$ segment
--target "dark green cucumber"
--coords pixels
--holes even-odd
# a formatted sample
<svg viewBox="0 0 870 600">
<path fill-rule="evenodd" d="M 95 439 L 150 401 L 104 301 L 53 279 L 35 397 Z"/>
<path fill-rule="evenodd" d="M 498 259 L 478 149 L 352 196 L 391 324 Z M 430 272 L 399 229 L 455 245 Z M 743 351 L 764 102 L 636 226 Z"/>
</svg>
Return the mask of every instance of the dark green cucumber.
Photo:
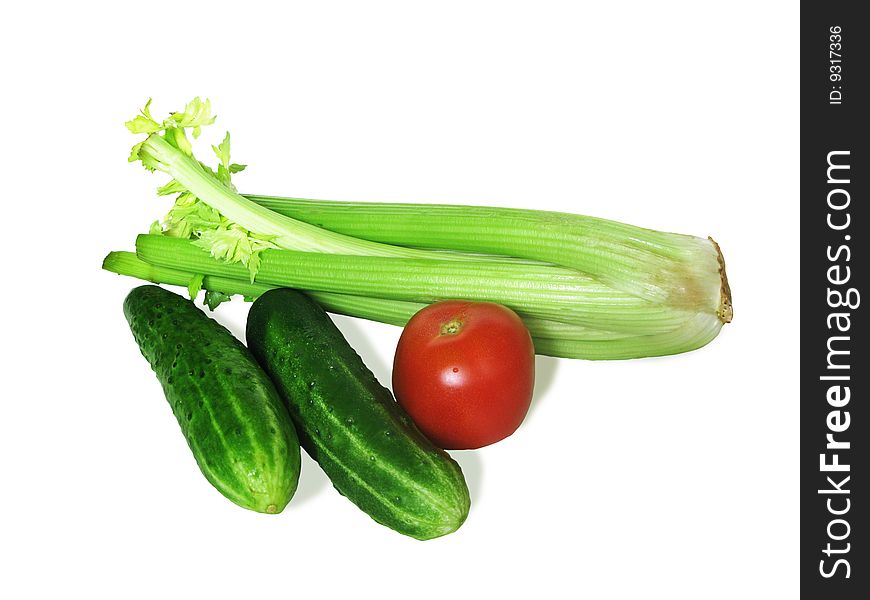
<svg viewBox="0 0 870 600">
<path fill-rule="evenodd" d="M 419 539 L 432 539 L 455 531 L 466 520 L 470 504 L 468 489 L 459 465 L 445 452 L 428 441 L 394 400 L 390 392 L 379 383 L 320 306 L 302 292 L 286 289 L 267 291 L 254 302 L 249 313 L 246 332 L 248 346 L 275 383 L 279 393 L 287 404 L 304 448 L 319 463 L 338 491 L 378 522 L 403 534 Z"/>
<path fill-rule="evenodd" d="M 242 507 L 263 513 L 278 513 L 285 507 L 296 490 L 300 471 L 300 447 L 294 426 L 272 383 L 243 344 L 221 325 L 207 316 L 190 301 L 157 286 L 146 285 L 134 289 L 125 299 L 124 312 L 140 350 L 154 370 L 198 464 L 205 477 L 227 498 Z"/>
</svg>

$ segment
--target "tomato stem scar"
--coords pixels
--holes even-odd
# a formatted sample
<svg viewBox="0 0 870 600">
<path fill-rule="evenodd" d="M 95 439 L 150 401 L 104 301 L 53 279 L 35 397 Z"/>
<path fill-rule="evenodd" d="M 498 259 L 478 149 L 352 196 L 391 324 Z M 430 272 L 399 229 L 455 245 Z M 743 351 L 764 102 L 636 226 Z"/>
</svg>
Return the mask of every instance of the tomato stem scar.
<svg viewBox="0 0 870 600">
<path fill-rule="evenodd" d="M 463 326 L 463 322 L 457 318 L 455 318 L 450 321 L 441 325 L 440 332 L 441 335 L 453 335 L 457 334 L 461 330 Z"/>
</svg>

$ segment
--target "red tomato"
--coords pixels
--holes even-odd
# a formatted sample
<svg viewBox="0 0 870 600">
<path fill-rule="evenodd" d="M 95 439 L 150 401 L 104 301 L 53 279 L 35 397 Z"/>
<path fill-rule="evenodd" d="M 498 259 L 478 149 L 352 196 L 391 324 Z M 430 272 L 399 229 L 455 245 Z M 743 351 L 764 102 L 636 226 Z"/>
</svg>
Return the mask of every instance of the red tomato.
<svg viewBox="0 0 870 600">
<path fill-rule="evenodd" d="M 512 434 L 522 422 L 529 408 L 534 385 L 534 349 L 530 334 L 515 312 L 499 304 L 467 301 L 443 301 L 431 305 L 417 312 L 407 324 L 400 338 L 394 360 L 393 389 L 399 403 L 412 418 L 424 434 L 438 446 L 448 449 L 473 449 L 492 444 Z"/>
</svg>

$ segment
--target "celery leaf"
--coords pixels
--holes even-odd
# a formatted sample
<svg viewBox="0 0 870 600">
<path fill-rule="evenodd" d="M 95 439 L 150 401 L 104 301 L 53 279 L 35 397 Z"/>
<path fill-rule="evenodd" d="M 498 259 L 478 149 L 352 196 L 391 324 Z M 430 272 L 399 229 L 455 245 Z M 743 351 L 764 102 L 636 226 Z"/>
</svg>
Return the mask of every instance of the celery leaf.
<svg viewBox="0 0 870 600">
<path fill-rule="evenodd" d="M 174 194 L 178 194 L 186 192 L 186 188 L 174 179 L 166 184 L 157 188 L 157 193 L 161 196 Z"/>
<path fill-rule="evenodd" d="M 240 262 L 248 268 L 253 283 L 260 263 L 259 252 L 265 249 L 278 247 L 267 239 L 253 236 L 246 230 L 237 225 L 223 225 L 213 230 L 202 231 L 194 244 L 209 251 L 214 258 L 228 262 Z"/>
<path fill-rule="evenodd" d="M 144 108 L 139 112 L 142 113 L 124 124 L 133 134 L 144 133 L 154 133 L 160 131 L 164 128 L 163 125 L 155 121 L 150 114 L 150 105 L 152 100 L 150 98 Z"/>
<path fill-rule="evenodd" d="M 224 140 L 217 146 L 211 146 L 222 166 L 229 166 L 230 156 L 230 133 L 226 132 Z"/>
<path fill-rule="evenodd" d="M 222 292 L 211 290 L 207 290 L 204 299 L 203 304 L 207 305 L 210 310 L 214 311 L 220 304 L 231 300 L 231 296 Z"/>
<path fill-rule="evenodd" d="M 253 283 L 260 265 L 260 254 L 263 250 L 277 247 L 269 236 L 258 235 L 231 221 L 187 190 L 179 181 L 173 179 L 156 189 L 159 196 L 178 194 L 174 204 L 161 223 L 152 224 L 152 232 L 158 232 L 168 236 L 194 240 L 194 244 L 209 251 L 214 258 L 233 263 L 240 262 L 247 267 Z M 130 162 L 138 160 L 149 170 L 166 169 L 160 162 L 163 155 L 155 141 L 158 137 L 187 156 L 193 157 L 193 147 L 184 130 L 191 129 L 194 138 L 198 137 L 202 127 L 214 123 L 210 101 L 197 97 L 186 104 L 184 111 L 172 113 L 161 123 L 153 118 L 150 111 L 150 99 L 136 117 L 125 124 L 132 133 L 147 133 L 149 138 L 133 147 L 129 158 Z M 232 175 L 245 169 L 246 165 L 230 162 L 231 136 L 227 131 L 223 140 L 212 148 L 218 160 L 216 170 L 199 160 L 202 170 L 233 191 Z M 191 295 L 201 287 L 201 280 L 194 278 L 189 289 Z M 218 296 L 211 295 L 212 302 L 221 302 Z"/>
<path fill-rule="evenodd" d="M 213 124 L 217 116 L 211 115 L 211 105 L 209 100 L 202 101 L 198 96 L 187 104 L 184 111 L 172 113 L 167 121 L 163 122 L 165 127 L 190 128 L 198 128 Z"/>
<path fill-rule="evenodd" d="M 195 274 L 188 284 L 187 288 L 190 299 L 194 300 L 202 288 L 204 278 L 204 274 Z"/>
</svg>

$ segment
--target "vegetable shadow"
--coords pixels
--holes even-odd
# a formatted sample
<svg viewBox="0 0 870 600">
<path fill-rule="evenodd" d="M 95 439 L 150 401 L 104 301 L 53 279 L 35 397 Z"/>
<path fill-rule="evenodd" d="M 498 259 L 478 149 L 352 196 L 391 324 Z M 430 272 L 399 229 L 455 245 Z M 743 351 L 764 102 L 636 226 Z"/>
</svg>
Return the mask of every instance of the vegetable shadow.
<svg viewBox="0 0 870 600">
<path fill-rule="evenodd" d="M 304 504 L 317 496 L 330 485 L 330 480 L 319 466 L 304 450 L 302 453 L 302 465 L 297 490 L 290 504 L 290 509 Z"/>
<path fill-rule="evenodd" d="M 547 394 L 553 384 L 560 360 L 554 357 L 538 355 L 535 358 L 535 383 L 533 397 L 526 419 L 530 418 L 537 410 L 543 399 Z"/>
<path fill-rule="evenodd" d="M 364 331 L 357 319 L 339 315 L 329 314 L 333 321 L 340 330 L 350 345 L 361 358 L 365 364 L 376 377 L 380 383 L 391 390 L 392 372 L 392 365 L 384 361 L 373 343 L 372 336 Z"/>
</svg>

